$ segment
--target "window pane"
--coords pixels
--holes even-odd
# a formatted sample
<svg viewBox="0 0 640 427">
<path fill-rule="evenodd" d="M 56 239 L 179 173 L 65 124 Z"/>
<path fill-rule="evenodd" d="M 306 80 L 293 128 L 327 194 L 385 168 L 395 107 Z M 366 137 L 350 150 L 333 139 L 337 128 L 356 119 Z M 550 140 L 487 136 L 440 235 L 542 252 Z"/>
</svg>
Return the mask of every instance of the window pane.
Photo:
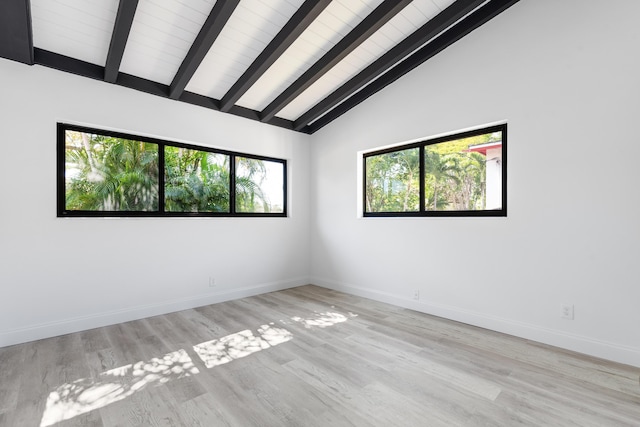
<svg viewBox="0 0 640 427">
<path fill-rule="evenodd" d="M 229 155 L 170 146 L 165 146 L 165 211 L 170 212 L 230 212 L 229 194 L 230 181 Z"/>
<path fill-rule="evenodd" d="M 419 148 L 414 148 L 366 157 L 366 201 L 365 212 L 414 212 L 419 210 Z"/>
<path fill-rule="evenodd" d="M 240 213 L 284 213 L 284 163 L 280 162 L 262 160 L 243 157 L 236 157 L 236 211 Z"/>
<path fill-rule="evenodd" d="M 502 208 L 502 132 L 494 132 L 425 146 L 425 210 L 430 211 L 469 211 L 496 210 Z"/>
<path fill-rule="evenodd" d="M 158 145 L 144 142 L 82 132 L 65 130 L 65 210 L 103 211 L 158 211 Z"/>
</svg>

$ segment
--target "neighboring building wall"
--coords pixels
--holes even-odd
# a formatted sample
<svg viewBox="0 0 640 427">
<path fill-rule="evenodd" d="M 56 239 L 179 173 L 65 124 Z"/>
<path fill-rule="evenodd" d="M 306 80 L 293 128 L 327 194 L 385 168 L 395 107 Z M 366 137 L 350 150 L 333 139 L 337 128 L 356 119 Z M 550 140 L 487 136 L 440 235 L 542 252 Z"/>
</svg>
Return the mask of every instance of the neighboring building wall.
<svg viewBox="0 0 640 427">
<path fill-rule="evenodd" d="M 502 148 L 493 148 L 486 151 L 486 209 L 502 209 Z"/>
</svg>

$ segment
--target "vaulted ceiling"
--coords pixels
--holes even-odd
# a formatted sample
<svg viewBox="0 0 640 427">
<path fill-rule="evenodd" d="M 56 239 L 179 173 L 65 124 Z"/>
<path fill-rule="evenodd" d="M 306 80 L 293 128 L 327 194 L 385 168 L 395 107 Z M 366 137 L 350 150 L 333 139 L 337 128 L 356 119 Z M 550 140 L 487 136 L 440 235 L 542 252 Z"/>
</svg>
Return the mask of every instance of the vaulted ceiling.
<svg viewBox="0 0 640 427">
<path fill-rule="evenodd" d="M 32 65 L 36 64 L 220 111 L 305 133 L 313 133 L 505 10 L 519 0 L 101 0 L 2 0 L 0 7 L 0 57 Z"/>
</svg>

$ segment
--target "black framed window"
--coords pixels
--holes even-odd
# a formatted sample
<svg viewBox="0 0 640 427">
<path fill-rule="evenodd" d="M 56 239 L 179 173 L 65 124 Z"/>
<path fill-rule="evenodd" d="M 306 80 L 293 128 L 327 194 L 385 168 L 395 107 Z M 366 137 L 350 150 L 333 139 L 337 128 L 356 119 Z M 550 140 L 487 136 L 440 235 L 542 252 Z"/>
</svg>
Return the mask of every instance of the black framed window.
<svg viewBox="0 0 640 427">
<path fill-rule="evenodd" d="M 363 154 L 363 216 L 507 216 L 507 172 L 506 168 L 507 152 L 507 124 L 480 129 L 426 140 L 406 145 Z"/>
<path fill-rule="evenodd" d="M 57 137 L 58 149 L 58 217 L 113 216 L 286 216 L 287 192 L 287 160 L 215 149 L 62 123 L 58 123 Z"/>
</svg>

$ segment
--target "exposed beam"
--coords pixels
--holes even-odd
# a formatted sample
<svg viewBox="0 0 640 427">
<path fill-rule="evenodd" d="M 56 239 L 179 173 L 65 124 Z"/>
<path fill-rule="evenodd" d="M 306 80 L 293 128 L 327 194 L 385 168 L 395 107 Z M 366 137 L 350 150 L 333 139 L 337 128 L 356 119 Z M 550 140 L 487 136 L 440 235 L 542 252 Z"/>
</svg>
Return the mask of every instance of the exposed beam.
<svg viewBox="0 0 640 427">
<path fill-rule="evenodd" d="M 33 66 L 34 60 L 32 30 L 31 21 L 30 4 L 30 0 L 2 0 L 2 4 L 0 7 L 0 57 L 28 64 Z"/>
<path fill-rule="evenodd" d="M 116 83 L 117 85 L 165 98 L 168 98 L 169 94 L 169 86 L 164 84 L 146 79 L 136 76 L 124 73 L 119 73 Z"/>
<path fill-rule="evenodd" d="M 102 81 L 104 74 L 104 67 L 41 49 L 34 48 L 34 63 L 40 65 L 80 76 Z M 119 73 L 115 84 L 124 87 L 169 99 L 169 86 L 167 85 L 124 73 Z M 219 111 L 220 100 L 185 91 L 180 96 L 179 101 L 213 110 Z M 227 113 L 260 122 L 260 112 L 236 105 Z M 291 130 L 293 130 L 293 121 L 276 118 L 268 124 Z"/>
<path fill-rule="evenodd" d="M 319 15 L 331 2 L 331 0 L 306 0 L 304 4 L 300 7 L 286 24 L 224 96 L 221 101 L 221 111 L 227 112 L 242 96 L 264 73 Z"/>
<path fill-rule="evenodd" d="M 183 102 L 217 111 L 220 111 L 220 102 L 219 100 L 202 95 L 187 91 L 184 91 L 178 100 Z M 260 121 L 260 116 L 258 111 L 235 105 L 226 113 L 256 121 Z M 290 130 L 293 130 L 293 121 L 279 118 L 276 118 L 268 124 Z"/>
<path fill-rule="evenodd" d="M 231 16 L 233 12 L 241 0 L 217 0 L 212 10 L 182 63 L 177 72 L 170 86 L 170 98 L 174 99 L 178 99 L 209 50 Z"/>
<path fill-rule="evenodd" d="M 219 101 L 215 99 L 202 95 L 187 91 L 184 91 L 178 100 L 184 102 L 206 108 L 214 110 L 219 111 Z"/>
<path fill-rule="evenodd" d="M 138 0 L 120 0 L 110 44 L 105 67 L 104 80 L 111 83 L 115 83 L 118 76 L 120 66 L 137 7 Z"/>
<path fill-rule="evenodd" d="M 411 2 L 411 0 L 386 0 L 370 14 L 321 58 L 290 86 L 265 108 L 261 113 L 263 122 L 268 122 L 283 108 L 320 78 L 335 65 L 343 59 Z"/>
<path fill-rule="evenodd" d="M 238 116 L 260 121 L 260 114 L 258 111 L 239 106 L 235 106 L 228 112 Z M 284 128 L 289 130 L 293 130 L 293 121 L 277 117 L 275 117 L 267 124 L 271 125 Z"/>
<path fill-rule="evenodd" d="M 409 55 L 485 2 L 485 0 L 458 0 L 444 10 L 364 69 L 298 118 L 294 123 L 294 129 L 299 131 L 311 122 L 334 107 Z"/>
<path fill-rule="evenodd" d="M 520 0 L 493 0 L 475 11 L 463 20 L 401 62 L 390 70 L 359 91 L 311 124 L 301 129 L 305 133 L 313 133 L 339 117 L 368 98 L 451 45 L 474 30 L 481 26 L 519 1 Z"/>
<path fill-rule="evenodd" d="M 34 47 L 34 63 L 40 65 L 84 77 L 100 80 L 102 81 L 104 77 L 104 67 L 93 64 L 63 55 Z"/>
</svg>

